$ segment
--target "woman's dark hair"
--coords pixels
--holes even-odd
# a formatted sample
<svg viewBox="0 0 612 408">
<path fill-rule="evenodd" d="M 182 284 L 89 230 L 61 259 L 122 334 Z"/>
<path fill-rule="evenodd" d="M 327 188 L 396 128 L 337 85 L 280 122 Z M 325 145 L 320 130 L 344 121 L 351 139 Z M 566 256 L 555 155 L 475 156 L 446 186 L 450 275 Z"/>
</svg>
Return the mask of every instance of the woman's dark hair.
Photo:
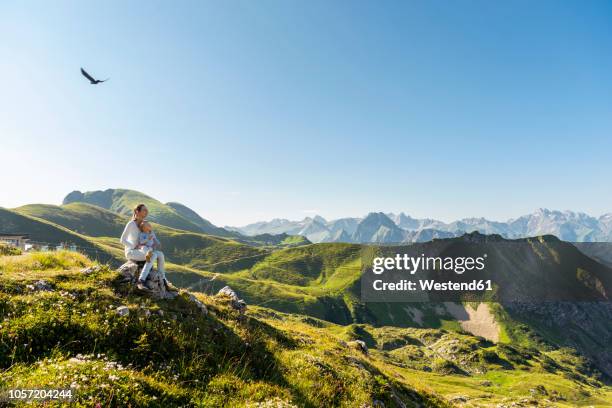
<svg viewBox="0 0 612 408">
<path fill-rule="evenodd" d="M 136 218 L 137 213 L 139 213 L 145 206 L 146 205 L 141 203 L 134 207 L 133 212 L 133 220 L 136 220 L 137 216 Z"/>
</svg>

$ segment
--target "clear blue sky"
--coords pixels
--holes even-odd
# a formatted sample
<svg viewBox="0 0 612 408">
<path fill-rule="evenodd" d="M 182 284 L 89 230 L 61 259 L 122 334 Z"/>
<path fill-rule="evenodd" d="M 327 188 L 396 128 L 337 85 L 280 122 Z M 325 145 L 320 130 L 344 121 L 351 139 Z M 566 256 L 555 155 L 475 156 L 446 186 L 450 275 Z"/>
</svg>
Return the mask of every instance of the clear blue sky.
<svg viewBox="0 0 612 408">
<path fill-rule="evenodd" d="M 370 211 L 399 211 L 446 220 L 477 215 L 503 220 L 543 207 L 583 211 L 596 215 L 612 211 L 612 3 L 604 1 L 262 1 L 168 2 L 44 2 L 4 1 L 0 3 L 0 157 L 2 164 L 0 206 L 11 207 L 28 203 L 59 203 L 67 192 L 121 187 L 137 189 L 164 201 L 182 201 L 218 225 L 235 225 L 276 217 L 301 218 L 314 212 L 329 218 L 362 215 Z M 93 87 L 79 75 L 80 66 L 110 82 Z"/>
</svg>

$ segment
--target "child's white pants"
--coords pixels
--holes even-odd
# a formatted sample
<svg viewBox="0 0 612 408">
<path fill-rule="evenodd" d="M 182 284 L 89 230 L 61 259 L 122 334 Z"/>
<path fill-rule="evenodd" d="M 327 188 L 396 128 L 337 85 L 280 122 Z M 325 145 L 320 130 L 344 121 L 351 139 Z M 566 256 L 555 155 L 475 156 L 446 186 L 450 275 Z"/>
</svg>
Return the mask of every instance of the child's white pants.
<svg viewBox="0 0 612 408">
<path fill-rule="evenodd" d="M 159 251 L 152 251 L 151 258 L 149 262 L 145 263 L 140 275 L 139 280 L 144 282 L 147 278 L 150 271 L 155 261 L 157 260 L 158 271 L 163 279 L 166 279 L 165 272 L 165 258 L 163 252 Z"/>
</svg>

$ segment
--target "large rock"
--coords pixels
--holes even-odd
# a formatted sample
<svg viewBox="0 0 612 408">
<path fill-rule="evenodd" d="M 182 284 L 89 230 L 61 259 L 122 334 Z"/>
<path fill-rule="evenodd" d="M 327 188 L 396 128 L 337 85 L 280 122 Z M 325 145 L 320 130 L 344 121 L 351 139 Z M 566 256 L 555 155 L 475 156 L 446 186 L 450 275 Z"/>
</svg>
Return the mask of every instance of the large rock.
<svg viewBox="0 0 612 408">
<path fill-rule="evenodd" d="M 356 349 L 366 355 L 368 355 L 368 348 L 365 342 L 361 340 L 355 340 L 348 343 L 347 344 L 351 347 Z"/>
<path fill-rule="evenodd" d="M 178 294 L 177 292 L 169 291 L 167 290 L 161 275 L 154 266 L 150 272 L 144 285 L 149 289 L 148 292 L 152 297 L 160 299 L 174 299 Z M 128 261 L 119 267 L 118 271 L 123 277 L 123 282 L 128 284 L 135 285 L 141 271 L 144 266 L 144 262 L 140 262 Z"/>
<path fill-rule="evenodd" d="M 246 311 L 247 305 L 245 301 L 239 298 L 235 291 L 229 286 L 224 286 L 217 294 L 217 296 L 225 296 L 231 298 L 231 305 L 235 310 L 239 311 L 242 316 Z"/>
</svg>

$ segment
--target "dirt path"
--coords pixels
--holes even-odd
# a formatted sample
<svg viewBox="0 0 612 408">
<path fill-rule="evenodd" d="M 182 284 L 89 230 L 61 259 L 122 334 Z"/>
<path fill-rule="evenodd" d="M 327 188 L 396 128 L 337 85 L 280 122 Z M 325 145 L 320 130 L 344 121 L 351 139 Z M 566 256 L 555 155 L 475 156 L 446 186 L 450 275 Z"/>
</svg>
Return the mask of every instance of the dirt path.
<svg viewBox="0 0 612 408">
<path fill-rule="evenodd" d="M 488 304 L 481 302 L 475 310 L 470 304 L 465 306 L 461 304 L 448 302 L 445 306 L 448 312 L 459 321 L 462 328 L 472 334 L 483 337 L 494 342 L 499 342 L 500 325 L 495 321 L 494 314 L 490 311 Z"/>
</svg>

